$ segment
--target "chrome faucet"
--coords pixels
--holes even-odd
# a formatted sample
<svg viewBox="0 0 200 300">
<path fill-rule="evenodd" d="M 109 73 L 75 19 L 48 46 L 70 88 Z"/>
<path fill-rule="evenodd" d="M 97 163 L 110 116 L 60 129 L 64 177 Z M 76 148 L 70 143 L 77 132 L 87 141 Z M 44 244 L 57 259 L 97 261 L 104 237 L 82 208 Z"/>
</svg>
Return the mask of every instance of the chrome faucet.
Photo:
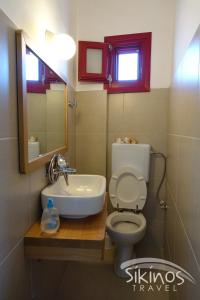
<svg viewBox="0 0 200 300">
<path fill-rule="evenodd" d="M 76 173 L 76 169 L 70 168 L 69 165 L 64 158 L 64 157 L 59 154 L 54 154 L 49 164 L 47 172 L 47 175 L 50 183 L 52 183 L 52 184 L 58 180 L 59 176 L 62 176 L 63 174 L 66 184 L 69 185 L 68 176 L 68 174 L 72 174 Z"/>
</svg>

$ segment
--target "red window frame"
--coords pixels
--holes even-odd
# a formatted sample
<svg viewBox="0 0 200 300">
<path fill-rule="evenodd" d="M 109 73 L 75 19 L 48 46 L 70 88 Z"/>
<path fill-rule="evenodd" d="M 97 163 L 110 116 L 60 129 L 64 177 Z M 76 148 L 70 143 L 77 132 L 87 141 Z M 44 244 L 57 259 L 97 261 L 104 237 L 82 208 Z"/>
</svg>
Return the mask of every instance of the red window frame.
<svg viewBox="0 0 200 300">
<path fill-rule="evenodd" d="M 27 82 L 27 92 L 30 93 L 42 93 L 40 94 L 46 93 L 46 90 L 50 88 L 50 84 L 45 82 L 44 83 L 45 66 L 43 62 L 39 59 L 38 58 L 39 68 L 39 80 L 35 81 L 29 80 L 25 81 Z M 31 53 L 35 55 L 37 57 L 27 46 L 26 48 L 26 54 Z"/>
<path fill-rule="evenodd" d="M 79 54 L 78 77 L 78 81 L 99 82 L 104 82 L 104 87 L 108 93 L 140 92 L 146 92 L 150 91 L 150 79 L 151 57 L 151 46 L 152 32 L 145 32 L 147 33 L 142 33 L 122 35 L 112 36 L 108 36 L 104 38 L 104 43 L 97 42 L 79 41 Z M 119 81 L 117 78 L 118 64 L 117 60 L 120 53 L 133 53 L 134 51 L 138 52 L 139 56 L 138 79 L 136 80 Z M 86 72 L 87 58 L 87 48 L 96 49 L 102 49 L 102 74 L 88 73 Z"/>
<path fill-rule="evenodd" d="M 64 83 L 64 81 L 60 78 L 59 78 L 57 74 L 46 65 L 44 63 L 44 78 L 45 78 L 44 80 L 45 84 L 54 83 L 62 83 L 60 82 Z"/>
<path fill-rule="evenodd" d="M 104 82 L 107 80 L 108 68 L 108 55 L 109 51 L 108 44 L 99 42 L 79 41 L 79 52 L 78 73 L 78 80 L 81 81 L 100 82 Z M 87 49 L 98 49 L 102 50 L 102 72 L 100 73 L 88 73 L 87 70 Z"/>
<path fill-rule="evenodd" d="M 104 88 L 107 89 L 108 93 L 113 93 L 136 92 L 146 92 L 150 91 L 150 78 L 151 56 L 151 32 L 146 32 L 148 33 L 130 34 L 126 35 L 110 36 L 104 38 L 104 41 L 112 46 L 110 53 L 109 62 L 110 77 L 113 80 L 104 84 Z M 120 81 L 117 79 L 118 67 L 117 60 L 119 53 L 123 52 L 124 53 L 134 53 L 132 52 L 137 51 L 139 55 L 139 79 L 131 81 L 130 80 L 124 81 Z"/>
</svg>

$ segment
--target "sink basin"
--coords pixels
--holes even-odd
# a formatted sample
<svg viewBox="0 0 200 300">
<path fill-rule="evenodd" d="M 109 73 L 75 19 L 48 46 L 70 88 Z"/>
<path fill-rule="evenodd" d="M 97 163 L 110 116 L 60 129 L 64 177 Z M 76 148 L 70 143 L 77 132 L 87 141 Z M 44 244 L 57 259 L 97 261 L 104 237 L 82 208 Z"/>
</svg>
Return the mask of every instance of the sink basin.
<svg viewBox="0 0 200 300">
<path fill-rule="evenodd" d="M 62 176 L 59 177 L 58 181 L 53 184 L 48 186 L 43 190 L 41 194 L 42 202 L 42 208 L 46 207 L 48 197 L 53 198 L 55 206 L 59 209 L 59 213 L 62 217 L 71 218 L 82 218 L 99 213 L 103 209 L 106 189 L 106 181 L 105 177 L 97 175 L 68 175 L 69 184 L 67 187 L 64 177 Z"/>
</svg>

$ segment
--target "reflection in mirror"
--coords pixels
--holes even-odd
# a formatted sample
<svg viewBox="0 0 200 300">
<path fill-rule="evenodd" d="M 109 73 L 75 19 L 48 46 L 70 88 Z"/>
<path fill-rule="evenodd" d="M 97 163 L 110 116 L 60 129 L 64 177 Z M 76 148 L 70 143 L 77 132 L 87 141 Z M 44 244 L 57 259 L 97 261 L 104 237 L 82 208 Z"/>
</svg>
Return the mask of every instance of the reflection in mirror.
<svg viewBox="0 0 200 300">
<path fill-rule="evenodd" d="M 28 156 L 29 162 L 39 156 L 61 147 L 65 145 L 65 83 L 26 46 L 26 72 L 27 94 L 28 124 Z"/>
<path fill-rule="evenodd" d="M 29 173 L 39 168 L 49 162 L 54 154 L 59 153 L 64 154 L 67 150 L 67 86 L 63 78 L 54 72 L 45 62 L 45 56 L 42 60 L 31 41 L 22 30 L 16 30 L 17 62 L 17 83 L 18 105 L 18 121 L 19 143 L 19 165 L 21 173 Z"/>
</svg>

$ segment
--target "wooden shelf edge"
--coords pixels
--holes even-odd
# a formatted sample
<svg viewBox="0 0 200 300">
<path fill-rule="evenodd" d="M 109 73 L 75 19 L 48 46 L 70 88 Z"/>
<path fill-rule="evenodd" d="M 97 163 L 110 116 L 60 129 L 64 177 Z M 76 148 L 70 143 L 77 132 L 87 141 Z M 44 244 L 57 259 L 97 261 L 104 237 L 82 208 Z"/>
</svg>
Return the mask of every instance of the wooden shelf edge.
<svg viewBox="0 0 200 300">
<path fill-rule="evenodd" d="M 100 262 L 103 258 L 103 249 L 85 249 L 71 248 L 49 247 L 42 247 L 26 246 L 25 249 L 25 257 L 30 259 L 37 260 L 50 260 L 69 261 L 73 261 L 92 262 Z"/>
<path fill-rule="evenodd" d="M 97 215 L 89 217 L 83 220 L 61 220 L 61 227 L 58 233 L 53 236 L 44 235 L 41 231 L 39 222 L 37 222 L 29 229 L 24 238 L 24 253 L 26 258 L 33 259 L 58 260 L 71 260 L 89 262 L 98 262 L 103 260 L 104 255 L 105 233 L 106 229 L 107 207 L 108 196 L 106 193 L 105 200 L 105 204 L 103 210 Z"/>
</svg>

